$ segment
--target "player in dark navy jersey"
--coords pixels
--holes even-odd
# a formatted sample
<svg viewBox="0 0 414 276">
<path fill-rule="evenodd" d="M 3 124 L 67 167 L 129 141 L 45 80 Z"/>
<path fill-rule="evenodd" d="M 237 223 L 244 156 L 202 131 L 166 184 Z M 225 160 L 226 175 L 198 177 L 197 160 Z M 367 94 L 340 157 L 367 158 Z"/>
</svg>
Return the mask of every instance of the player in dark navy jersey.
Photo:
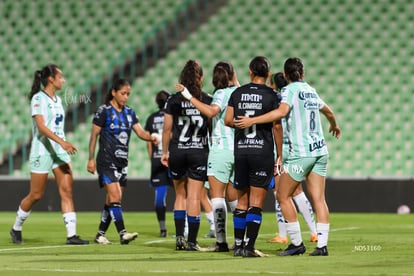
<svg viewBox="0 0 414 276">
<path fill-rule="evenodd" d="M 153 142 L 158 143 L 157 138 L 150 135 L 142 128 L 136 115 L 134 110 L 126 105 L 126 103 L 131 92 L 130 84 L 125 79 L 121 79 L 114 83 L 107 96 L 105 103 L 99 107 L 93 119 L 89 145 L 89 160 L 87 166 L 88 172 L 94 174 L 96 169 L 99 176 L 99 183 L 100 187 L 104 187 L 107 193 L 105 205 L 101 215 L 101 220 L 95 242 L 101 244 L 110 244 L 109 240 L 104 236 L 112 219 L 120 236 L 120 240 L 121 244 L 127 244 L 138 236 L 138 233 L 128 233 L 125 229 L 121 204 L 123 188 L 126 186 L 128 165 L 128 147 L 132 129 L 140 139 Z M 99 135 L 99 149 L 96 160 L 96 165 L 94 158 L 95 154 L 96 140 Z"/>
<path fill-rule="evenodd" d="M 238 192 L 238 204 L 234 214 L 235 247 L 234 256 L 255 257 L 263 255 L 254 248 L 255 243 L 262 220 L 262 209 L 268 186 L 273 177 L 275 160 L 274 151 L 275 144 L 273 136 L 273 122 L 268 124 L 254 125 L 248 129 L 235 129 L 234 153 L 235 157 L 235 177 L 234 186 Z M 230 97 L 225 117 L 225 123 L 227 126 L 234 127 L 233 120 L 239 116 L 245 116 L 254 117 L 260 115 L 277 108 L 282 98 L 271 88 L 266 85 L 266 81 L 269 73 L 270 65 L 268 61 L 265 57 L 258 56 L 253 59 L 250 64 L 250 73 L 251 83 L 242 86 L 236 89 Z M 246 230 L 246 237 L 243 249 L 243 241 Z M 279 139 L 282 139 L 281 134 Z"/>
<path fill-rule="evenodd" d="M 166 104 L 162 142 L 163 153 L 162 158 L 162 162 L 165 166 L 169 166 L 173 179 L 176 196 L 174 207 L 174 218 L 176 230 L 176 249 L 181 250 L 186 249 L 192 251 L 197 251 L 201 250 L 197 243 L 197 237 L 200 224 L 200 200 L 204 183 L 207 179 L 208 139 L 208 118 L 202 114 L 192 103 L 188 101 L 178 92 L 173 95 L 168 99 Z M 194 97 L 207 104 L 211 103 L 212 97 L 201 91 L 201 86 L 203 79 L 203 72 L 201 67 L 197 61 L 189 60 L 181 71 L 180 78 L 180 83 L 186 87 Z M 187 246 L 184 237 L 185 219 L 187 215 L 189 229 Z"/>
<path fill-rule="evenodd" d="M 166 223 L 165 221 L 166 215 L 166 200 L 168 187 L 172 185 L 172 180 L 170 176 L 168 168 L 161 164 L 162 148 L 162 144 L 154 145 L 156 144 L 147 141 L 147 149 L 149 157 L 151 161 L 151 170 L 150 185 L 155 188 L 155 210 L 160 229 L 160 237 L 167 237 Z M 159 110 L 151 114 L 148 118 L 145 125 L 145 130 L 153 136 L 155 136 L 161 140 L 164 122 L 164 107 L 167 99 L 171 94 L 163 90 L 158 92 L 155 99 Z"/>
</svg>

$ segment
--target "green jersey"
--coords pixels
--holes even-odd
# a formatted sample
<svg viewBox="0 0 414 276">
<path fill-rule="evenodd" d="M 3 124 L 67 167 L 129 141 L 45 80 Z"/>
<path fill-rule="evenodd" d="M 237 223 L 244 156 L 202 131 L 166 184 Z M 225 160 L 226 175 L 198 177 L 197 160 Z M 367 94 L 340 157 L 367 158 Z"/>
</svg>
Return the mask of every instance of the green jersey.
<svg viewBox="0 0 414 276">
<path fill-rule="evenodd" d="M 219 89 L 214 93 L 213 98 L 211 105 L 214 104 L 220 107 L 220 111 L 217 115 L 212 118 L 212 124 L 211 145 L 211 149 L 227 149 L 234 150 L 234 129 L 229 127 L 225 126 L 224 121 L 225 113 L 228 101 L 232 93 L 236 88 L 236 86 L 226 87 L 228 88 Z"/>
<path fill-rule="evenodd" d="M 282 103 L 287 103 L 290 107 L 290 111 L 286 117 L 282 119 L 282 122 L 284 133 L 288 148 L 288 156 L 309 157 L 315 157 L 329 154 L 327 148 L 320 119 L 320 114 L 319 110 L 325 105 L 324 101 L 320 98 L 314 88 L 305 82 L 293 82 L 286 86 L 282 90 Z"/>
<path fill-rule="evenodd" d="M 35 122 L 34 117 L 36 115 L 42 115 L 46 126 L 49 129 L 55 134 L 64 140 L 65 140 L 64 127 L 64 117 L 65 115 L 61 100 L 58 96 L 51 98 L 44 91 L 40 91 L 34 95 L 31 101 L 32 125 L 32 131 L 33 137 L 31 147 L 30 155 L 33 156 L 50 155 L 66 153 L 64 149 L 57 143 L 40 133 Z"/>
</svg>

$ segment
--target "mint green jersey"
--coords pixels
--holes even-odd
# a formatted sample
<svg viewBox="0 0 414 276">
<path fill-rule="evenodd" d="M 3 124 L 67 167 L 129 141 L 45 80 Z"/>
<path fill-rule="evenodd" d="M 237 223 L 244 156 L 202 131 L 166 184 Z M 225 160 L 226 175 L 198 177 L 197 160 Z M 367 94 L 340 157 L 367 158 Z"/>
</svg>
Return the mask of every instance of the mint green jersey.
<svg viewBox="0 0 414 276">
<path fill-rule="evenodd" d="M 32 129 L 33 139 L 32 139 L 30 155 L 34 157 L 44 155 L 50 155 L 66 153 L 64 149 L 57 143 L 40 133 L 35 122 L 34 117 L 36 115 L 42 115 L 46 126 L 49 129 L 58 136 L 64 140 L 65 140 L 64 127 L 64 119 L 65 115 L 61 100 L 57 95 L 53 98 L 49 97 L 45 92 L 40 91 L 34 95 L 31 101 L 32 125 Z"/>
<path fill-rule="evenodd" d="M 227 88 L 219 89 L 214 93 L 213 98 L 211 105 L 215 104 L 215 105 L 219 106 L 221 111 L 215 116 L 212 119 L 212 124 L 211 147 L 213 149 L 234 149 L 234 129 L 229 127 L 225 126 L 224 119 L 228 101 L 232 92 L 236 89 L 235 85 Z"/>
<path fill-rule="evenodd" d="M 320 98 L 314 88 L 305 82 L 293 82 L 284 87 L 281 92 L 282 94 L 282 103 L 287 103 L 290 107 L 290 111 L 286 117 L 282 119 L 282 124 L 284 132 L 284 140 L 286 141 L 288 148 L 288 156 L 307 157 L 315 157 L 329 154 L 328 153 L 320 118 L 320 114 L 319 110 L 325 105 L 324 101 Z"/>
</svg>

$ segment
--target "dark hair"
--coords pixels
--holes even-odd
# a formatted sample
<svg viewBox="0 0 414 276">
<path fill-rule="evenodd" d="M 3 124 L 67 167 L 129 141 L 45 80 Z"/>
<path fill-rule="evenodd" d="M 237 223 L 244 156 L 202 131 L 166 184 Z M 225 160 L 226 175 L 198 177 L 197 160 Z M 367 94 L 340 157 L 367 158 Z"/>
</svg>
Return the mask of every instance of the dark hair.
<svg viewBox="0 0 414 276">
<path fill-rule="evenodd" d="M 216 90 L 225 88 L 229 86 L 229 81 L 233 80 L 234 72 L 233 66 L 232 66 L 229 62 L 219 61 L 215 66 L 213 72 L 212 84 L 214 85 L 216 92 Z"/>
<path fill-rule="evenodd" d="M 293 82 L 298 81 L 303 77 L 304 71 L 304 67 L 303 63 L 301 59 L 296 57 L 292 57 L 294 58 L 289 58 L 285 61 L 284 66 L 284 70 L 285 74 L 288 79 L 289 80 Z"/>
<path fill-rule="evenodd" d="M 271 84 L 274 84 L 276 86 L 276 90 L 279 91 L 285 86 L 288 84 L 288 83 L 284 76 L 282 72 L 278 72 L 274 74 L 272 74 L 271 79 Z"/>
<path fill-rule="evenodd" d="M 130 86 L 130 83 L 125 79 L 119 79 L 113 83 L 107 94 L 105 99 L 105 103 L 109 103 L 113 98 L 112 91 L 113 90 L 117 91 L 122 88 L 120 87 L 126 86 Z"/>
<path fill-rule="evenodd" d="M 31 90 L 28 96 L 29 100 L 31 100 L 35 94 L 41 90 L 41 89 L 43 85 L 43 89 L 47 85 L 49 76 L 50 77 L 55 77 L 56 73 L 59 68 L 57 65 L 53 64 L 49 64 L 45 66 L 40 70 L 35 71 L 34 75 L 34 79 L 33 81 Z"/>
<path fill-rule="evenodd" d="M 164 90 L 160 90 L 156 95 L 156 96 L 155 100 L 159 109 L 163 109 L 167 100 L 170 95 L 170 93 Z"/>
<path fill-rule="evenodd" d="M 202 68 L 198 62 L 194 60 L 188 60 L 185 65 L 180 74 L 179 81 L 179 83 L 185 86 L 189 91 L 192 95 L 198 99 L 200 99 L 202 94 L 202 88 L 201 90 L 202 82 L 203 72 Z"/>
<path fill-rule="evenodd" d="M 255 76 L 263 77 L 267 78 L 270 68 L 270 64 L 267 58 L 262 56 L 255 56 L 250 63 L 249 68 Z"/>
</svg>

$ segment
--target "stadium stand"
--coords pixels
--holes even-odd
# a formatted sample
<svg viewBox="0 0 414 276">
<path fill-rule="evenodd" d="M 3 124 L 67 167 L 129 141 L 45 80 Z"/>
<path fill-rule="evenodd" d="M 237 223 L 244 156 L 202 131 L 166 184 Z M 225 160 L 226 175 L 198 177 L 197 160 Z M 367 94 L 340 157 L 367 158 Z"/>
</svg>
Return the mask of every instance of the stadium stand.
<svg viewBox="0 0 414 276">
<path fill-rule="evenodd" d="M 178 45 L 177 49 L 171 51 L 153 67 L 134 80 L 130 105 L 136 109 L 142 123 L 155 107 L 153 96 L 161 89 L 172 91 L 181 69 L 187 59 L 198 59 L 205 71 L 205 91 L 212 92 L 211 72 L 215 63 L 220 60 L 230 60 L 236 68 L 241 83 L 248 82 L 248 63 L 255 55 L 264 55 L 270 58 L 273 72 L 282 70 L 283 61 L 290 56 L 299 56 L 305 61 L 306 80 L 315 86 L 324 100 L 332 106 L 336 112 L 343 131 L 343 137 L 337 142 L 326 133 L 327 142 L 331 153 L 329 173 L 330 177 L 357 177 L 361 178 L 384 177 L 412 177 L 414 169 L 412 160 L 413 142 L 410 134 L 414 124 L 410 112 L 414 107 L 412 89 L 414 46 L 414 36 L 412 30 L 414 26 L 414 3 L 407 1 L 389 1 L 375 0 L 367 2 L 355 0 L 345 1 L 313 0 L 302 0 L 293 2 L 286 0 L 264 0 L 260 1 L 238 0 L 228 0 L 226 4 L 204 24 Z M 149 163 L 146 155 L 144 142 L 132 138 L 131 143 L 129 176 L 134 177 L 149 177 Z M 79 154 L 73 161 L 76 176 L 86 175 L 83 152 L 87 145 L 90 117 L 85 126 L 80 125 L 70 136 L 81 145 Z M 16 65 L 4 52 L 0 57 L 8 72 L 1 72 L 3 90 L 8 91 L 13 79 L 9 74 L 22 67 L 21 63 Z M 105 14 L 106 9 L 99 5 L 88 2 L 91 8 L 90 14 L 96 17 L 92 23 L 96 28 L 106 20 L 114 20 L 115 16 Z M 84 54 L 80 59 L 93 64 L 106 59 L 105 54 Z M 67 78 L 78 83 L 91 72 L 91 67 L 67 71 L 78 72 L 77 76 Z M 124 34 L 139 33 L 129 17 L 115 23 L 133 25 L 133 30 L 126 28 Z M 26 91 L 32 81 L 28 76 L 18 83 L 20 91 Z M 89 51 L 91 47 L 86 44 L 72 56 L 68 54 L 68 58 L 74 62 L 83 51 Z M 17 44 L 22 40 L 2 30 L 2 36 L 6 36 Z M 24 29 L 25 23 L 14 22 L 13 27 Z M 109 27 L 105 27 L 105 34 L 114 31 Z M 34 71 L 27 63 L 24 70 Z M 15 5 L 13 1 L 6 1 L 8 6 Z M 12 45 L 5 45 L 6 49 L 14 49 Z M 31 49 L 31 56 L 39 50 Z M 100 46 L 105 45 L 105 41 L 99 41 Z M 43 22 L 36 25 L 40 30 Z M 27 52 L 22 45 L 20 51 Z M 12 15 L 18 15 L 15 8 Z M 13 59 L 21 54 L 16 52 Z M 6 111 L 2 110 L 2 119 Z M 136 1 L 148 3 L 153 1 Z M 135 38 L 132 43 L 140 41 Z M 156 8 L 151 5 L 150 11 Z"/>
</svg>

